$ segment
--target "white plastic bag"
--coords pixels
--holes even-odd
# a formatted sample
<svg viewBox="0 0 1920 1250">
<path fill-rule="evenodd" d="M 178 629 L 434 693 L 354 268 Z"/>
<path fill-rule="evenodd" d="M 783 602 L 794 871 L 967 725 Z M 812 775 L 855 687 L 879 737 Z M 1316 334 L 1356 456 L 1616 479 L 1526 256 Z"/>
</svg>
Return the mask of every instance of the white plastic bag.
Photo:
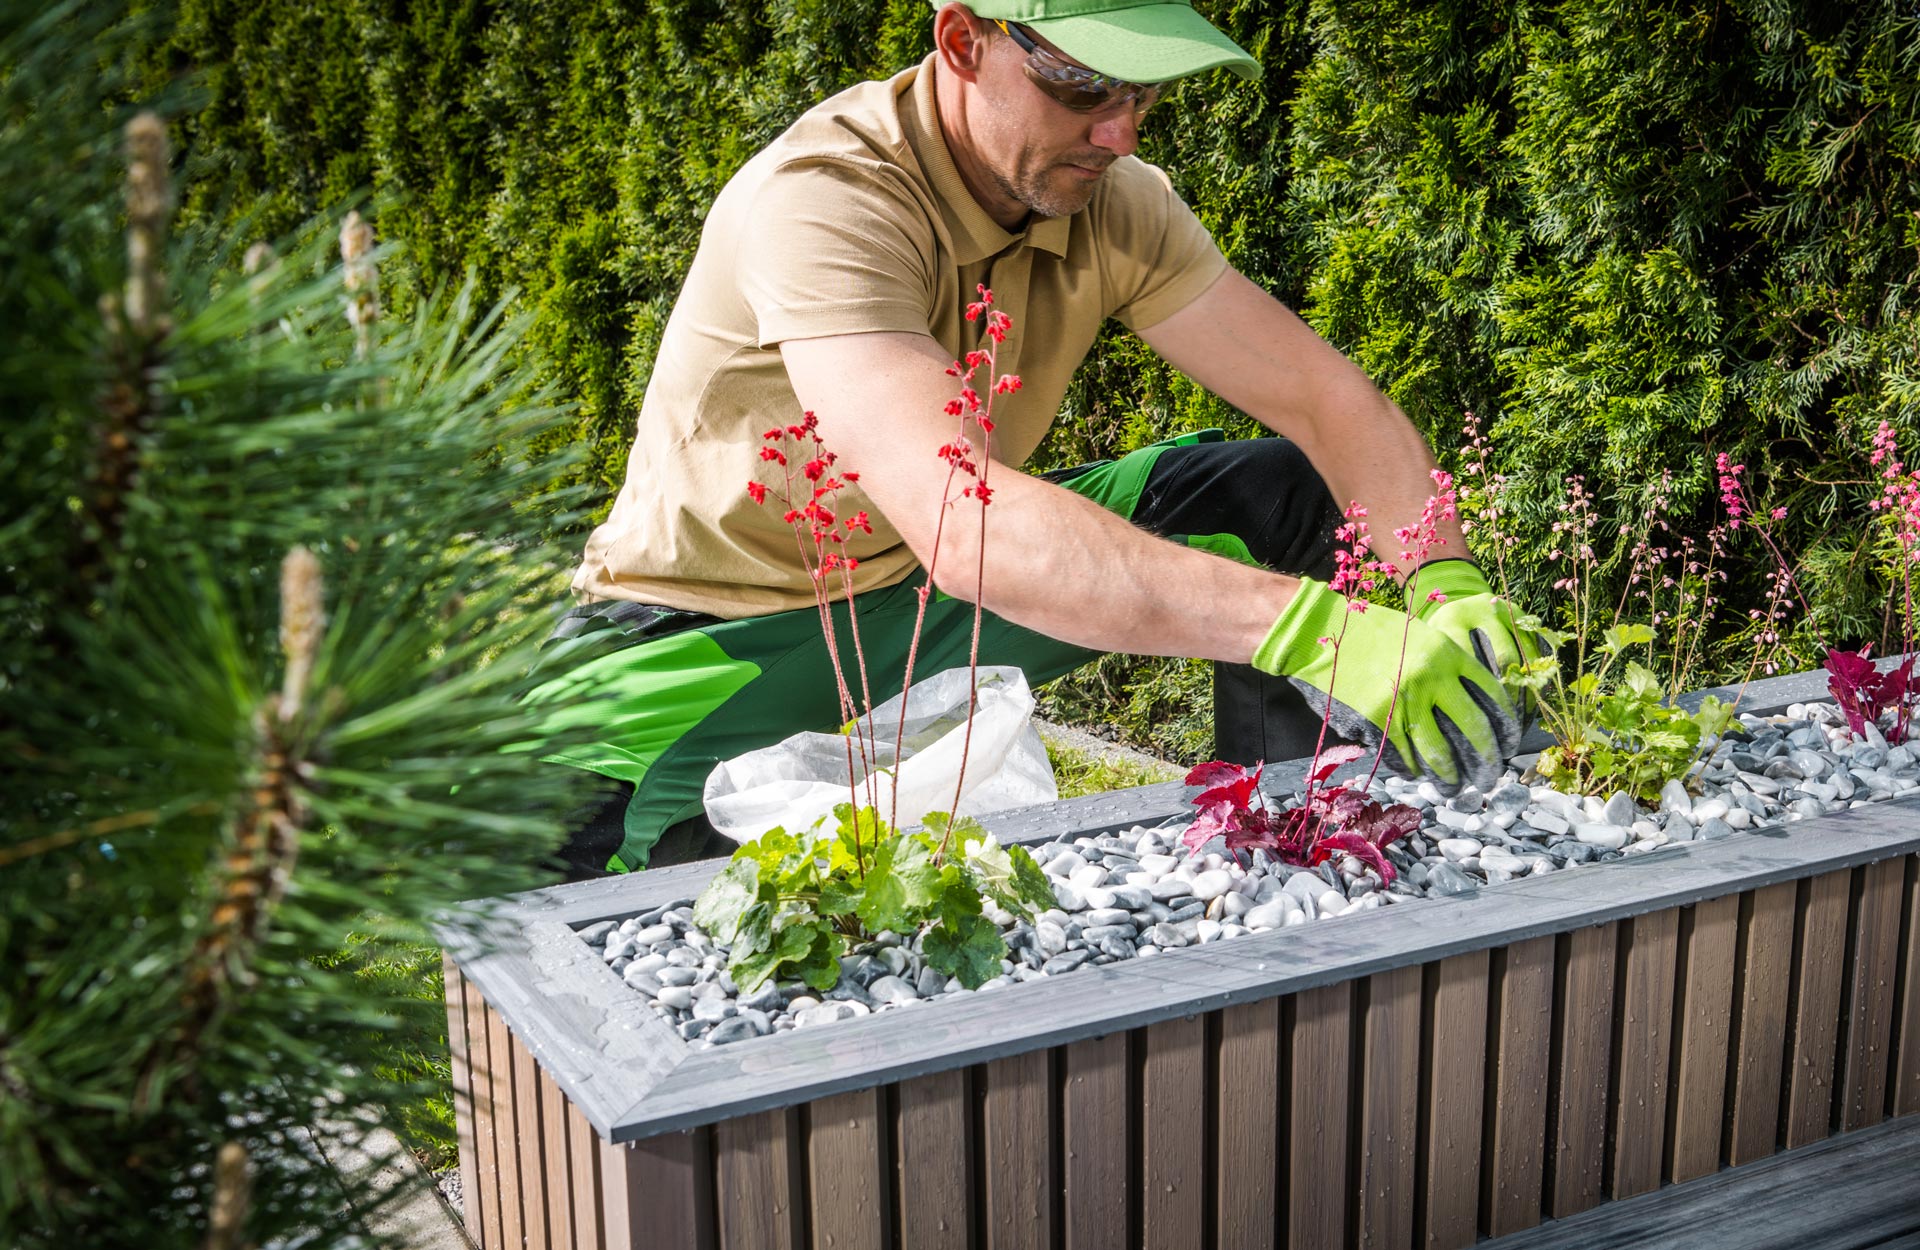
<svg viewBox="0 0 1920 1250">
<path fill-rule="evenodd" d="M 772 746 L 718 763 L 705 782 L 703 798 L 707 816 L 717 830 L 737 842 L 746 842 L 777 826 L 799 835 L 841 803 L 849 802 L 847 735 L 803 732 Z M 898 769 L 893 759 L 903 703 L 899 696 L 876 708 L 871 719 L 874 741 L 867 744 L 867 756 L 876 771 L 871 792 L 883 818 L 893 811 L 893 787 L 899 787 L 898 818 L 903 825 L 917 824 L 930 811 L 946 811 L 953 802 L 964 740 L 969 670 L 955 667 L 914 684 L 907 695 L 909 710 Z M 1033 722 L 1034 700 L 1022 669 L 1010 666 L 982 666 L 978 671 L 978 698 L 966 760 L 959 815 L 973 815 L 1057 800 L 1058 790 L 1044 746 Z M 854 765 L 860 804 L 866 804 L 870 792 L 857 741 Z M 864 738 L 868 719 L 862 718 L 859 731 Z"/>
</svg>

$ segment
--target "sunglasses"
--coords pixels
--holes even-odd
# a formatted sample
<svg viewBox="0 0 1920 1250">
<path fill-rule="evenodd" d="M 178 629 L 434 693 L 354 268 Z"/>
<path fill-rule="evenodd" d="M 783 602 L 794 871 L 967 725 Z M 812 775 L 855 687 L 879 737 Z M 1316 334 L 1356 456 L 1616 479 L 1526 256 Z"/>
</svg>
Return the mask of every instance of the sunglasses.
<svg viewBox="0 0 1920 1250">
<path fill-rule="evenodd" d="M 1042 47 L 1018 25 L 994 18 L 994 22 L 1028 56 L 1024 66 L 1026 76 L 1048 96 L 1076 112 L 1096 112 L 1120 102 L 1129 102 L 1136 116 L 1144 115 L 1159 99 L 1166 88 L 1166 83 L 1136 83 L 1105 76 L 1087 67 L 1071 63 Z"/>
</svg>

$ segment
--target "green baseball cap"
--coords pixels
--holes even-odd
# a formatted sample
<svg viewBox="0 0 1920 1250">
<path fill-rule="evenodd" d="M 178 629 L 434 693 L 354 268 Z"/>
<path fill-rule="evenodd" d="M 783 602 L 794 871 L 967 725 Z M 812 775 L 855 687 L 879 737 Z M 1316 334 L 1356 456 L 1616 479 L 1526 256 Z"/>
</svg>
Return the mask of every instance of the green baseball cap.
<svg viewBox="0 0 1920 1250">
<path fill-rule="evenodd" d="M 967 6 L 980 18 L 1015 22 L 1040 35 L 1075 60 L 1110 77 L 1135 82 L 1163 82 L 1223 67 L 1245 80 L 1260 77 L 1260 63 L 1192 9 L 1190 0 L 982 0 Z"/>
</svg>

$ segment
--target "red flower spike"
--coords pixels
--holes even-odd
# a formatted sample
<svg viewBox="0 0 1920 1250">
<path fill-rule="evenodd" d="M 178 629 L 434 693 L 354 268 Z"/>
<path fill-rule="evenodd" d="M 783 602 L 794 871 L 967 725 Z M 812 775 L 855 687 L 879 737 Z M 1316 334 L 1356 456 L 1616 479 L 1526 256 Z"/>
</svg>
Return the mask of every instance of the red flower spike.
<svg viewBox="0 0 1920 1250">
<path fill-rule="evenodd" d="M 948 400 L 943 410 L 950 416 L 959 416 L 963 409 L 962 401 L 959 399 Z"/>
<path fill-rule="evenodd" d="M 842 474 L 844 481 L 851 483 L 859 482 L 860 478 L 859 473 L 854 471 L 847 471 Z"/>
<path fill-rule="evenodd" d="M 977 423 L 984 433 L 991 434 L 997 426 L 994 421 L 983 413 L 977 417 Z"/>
<path fill-rule="evenodd" d="M 775 441 L 781 438 L 786 432 L 782 427 L 776 426 L 762 434 L 763 440 L 771 441 Z"/>
<path fill-rule="evenodd" d="M 762 483 L 755 481 L 750 481 L 747 485 L 747 492 L 756 504 L 764 504 L 767 493 L 767 487 Z"/>
</svg>

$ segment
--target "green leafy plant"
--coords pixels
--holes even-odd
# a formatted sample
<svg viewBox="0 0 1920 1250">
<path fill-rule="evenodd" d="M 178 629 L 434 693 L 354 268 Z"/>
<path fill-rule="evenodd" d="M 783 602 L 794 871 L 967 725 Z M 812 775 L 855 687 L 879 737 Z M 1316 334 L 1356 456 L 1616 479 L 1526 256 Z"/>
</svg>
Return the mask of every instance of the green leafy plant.
<svg viewBox="0 0 1920 1250">
<path fill-rule="evenodd" d="M 798 977 L 817 990 L 829 989 L 840 979 L 839 957 L 887 932 L 917 939 L 928 965 L 974 988 L 998 975 L 1008 949 L 985 903 L 1023 919 L 1055 902 L 1047 879 L 1023 847 L 1002 847 L 974 821 L 945 812 L 928 813 L 919 832 L 901 831 L 897 811 L 879 815 L 874 780 L 905 753 L 905 713 L 890 757 L 876 739 L 852 576 L 859 563 L 845 551 L 855 531 L 871 532 L 866 513 L 839 516 L 836 494 L 859 474 L 834 468 L 838 456 L 826 448 L 811 411 L 798 424 L 767 430 L 761 459 L 783 470 L 780 483 L 749 482 L 747 492 L 756 502 L 779 507 L 796 534 L 800 557 L 812 580 L 844 722 L 850 801 L 835 808 L 836 828 L 792 834 L 779 827 L 742 846 L 696 901 L 694 922 L 729 949 L 730 976 L 746 991 L 773 977 Z M 1017 375 L 994 375 L 995 353 L 1013 324 L 982 285 L 966 319 L 984 322 L 985 343 L 947 370 L 962 386 L 945 411 L 960 420 L 960 432 L 937 453 L 950 469 L 903 678 L 903 691 L 911 689 L 914 659 L 948 511 L 962 497 L 989 507 L 993 396 L 1019 390 Z M 830 574 L 847 602 L 851 647 L 840 646 L 830 608 Z M 969 670 L 976 674 L 982 609 L 976 600 Z M 952 807 L 960 807 L 966 755 L 964 740 Z M 973 379 L 983 368 L 991 385 L 976 389 Z M 973 706 L 969 701 L 965 730 L 970 740 Z M 845 659 L 850 653 L 856 680 L 849 680 Z"/>
<path fill-rule="evenodd" d="M 1695 680 L 1698 642 L 1720 603 L 1715 593 L 1726 536 L 1725 527 L 1711 529 L 1703 550 L 1684 535 L 1670 548 L 1663 539 L 1673 477 L 1663 472 L 1639 510 L 1641 529 L 1634 542 L 1613 554 L 1624 566 L 1621 592 L 1611 611 L 1615 623 L 1601 630 L 1593 596 L 1600 560 L 1593 548 L 1598 515 L 1582 477 L 1570 477 L 1550 557 L 1563 567 L 1552 587 L 1563 595 L 1565 631 L 1549 627 L 1537 616 L 1520 616 L 1517 623 L 1551 643 L 1556 655 L 1509 667 L 1502 680 L 1530 694 L 1543 726 L 1555 740 L 1539 757 L 1534 769 L 1545 783 L 1572 794 L 1623 792 L 1653 803 L 1669 781 L 1686 778 L 1705 743 L 1716 739 L 1734 719 L 1735 706 L 1710 695 L 1691 713 L 1674 702 Z M 1467 413 L 1468 473 L 1478 480 L 1462 499 L 1469 539 L 1488 552 L 1503 594 L 1507 593 L 1505 551 L 1512 544 L 1501 523 L 1507 508 L 1505 479 L 1486 469 L 1488 449 L 1473 413 Z M 1571 680 L 1562 667 L 1561 656 L 1570 657 Z M 1627 655 L 1635 648 L 1645 648 L 1638 660 Z"/>
<path fill-rule="evenodd" d="M 1008 950 L 997 925 L 984 914 L 983 899 L 1021 917 L 1054 904 L 1048 880 L 1023 848 L 1001 846 L 973 820 L 932 813 L 921 831 L 902 833 L 890 827 L 873 808 L 844 804 L 836 809 L 837 828 L 831 838 L 801 839 L 776 828 L 741 849 L 696 902 L 694 922 L 730 949 L 729 973 L 742 991 L 749 991 L 771 978 L 798 978 L 817 990 L 831 989 L 840 976 L 839 958 L 855 943 L 885 931 L 918 938 L 928 965 L 974 989 L 999 974 Z"/>
<path fill-rule="evenodd" d="M 1690 713 L 1670 703 L 1665 681 L 1649 667 L 1624 656 L 1629 648 L 1654 644 L 1656 633 L 1649 625 L 1635 623 L 1608 627 L 1598 648 L 1599 666 L 1565 682 L 1556 663 L 1548 659 L 1507 676 L 1536 694 L 1544 724 L 1557 741 L 1542 752 L 1534 768 L 1546 783 L 1569 793 L 1609 793 L 1620 790 L 1648 802 L 1656 801 L 1667 781 L 1685 777 L 1704 742 L 1720 735 L 1734 719 L 1733 706 L 1709 694 L 1698 711 Z M 1558 648 L 1572 641 L 1572 636 L 1533 625 Z M 1609 680 L 1623 658 L 1625 663 L 1616 680 Z"/>
</svg>

